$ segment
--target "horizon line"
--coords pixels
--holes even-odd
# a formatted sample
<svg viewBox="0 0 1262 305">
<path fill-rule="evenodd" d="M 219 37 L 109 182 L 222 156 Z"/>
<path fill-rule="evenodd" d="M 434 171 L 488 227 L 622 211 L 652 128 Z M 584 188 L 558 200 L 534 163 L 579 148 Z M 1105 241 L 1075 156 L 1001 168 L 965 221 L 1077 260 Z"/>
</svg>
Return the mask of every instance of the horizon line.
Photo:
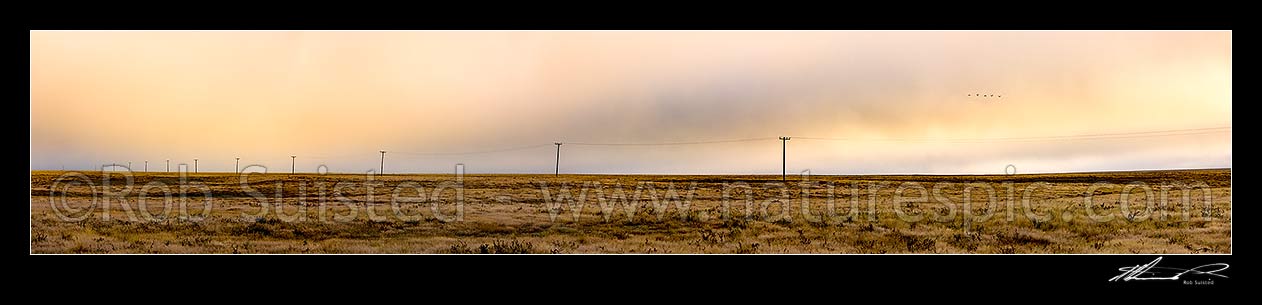
<svg viewBox="0 0 1262 305">
<path fill-rule="evenodd" d="M 809 174 L 813 176 L 1010 176 L 1033 175 L 1078 174 L 1107 173 L 1147 172 L 1168 171 L 1183 171 L 1232 170 L 1232 167 L 1208 167 L 1204 168 L 1172 168 L 1150 169 L 1103 170 L 1081 171 L 1049 172 L 1040 172 L 1009 174 L 946 173 L 884 173 L 862 174 Z M 661 173 L 568 173 L 566 174 L 553 174 L 553 176 L 565 175 L 570 176 L 701 176 L 775 176 L 774 173 L 743 174 L 737 173 L 691 173 L 683 174 Z M 360 175 L 368 173 L 340 172 L 328 172 L 323 174 L 315 172 L 287 173 L 264 173 L 253 172 L 244 174 L 281 175 Z M 411 175 L 450 175 L 454 173 L 416 172 L 414 173 L 390 173 L 386 174 L 374 173 L 372 175 L 398 176 Z M 545 173 L 465 173 L 465 175 L 549 175 Z M 41 170 L 31 169 L 30 172 L 105 172 L 102 170 Z M 181 174 L 181 172 L 133 172 L 133 174 Z M 228 172 L 182 172 L 195 175 L 206 174 L 231 174 Z M 792 176 L 801 176 L 799 173 Z M 122 171 L 109 171 L 113 172 L 124 172 Z"/>
</svg>

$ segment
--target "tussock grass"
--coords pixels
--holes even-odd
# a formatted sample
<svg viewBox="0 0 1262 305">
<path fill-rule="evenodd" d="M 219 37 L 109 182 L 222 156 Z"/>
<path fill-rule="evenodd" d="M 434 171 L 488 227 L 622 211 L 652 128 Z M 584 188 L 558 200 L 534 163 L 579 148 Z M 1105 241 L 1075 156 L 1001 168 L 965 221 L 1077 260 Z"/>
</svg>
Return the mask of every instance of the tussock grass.
<svg viewBox="0 0 1262 305">
<path fill-rule="evenodd" d="M 791 180 L 785 193 L 778 176 L 755 176 L 465 175 L 463 221 L 450 219 L 458 212 L 449 199 L 439 198 L 436 214 L 429 192 L 451 177 L 444 175 L 384 175 L 367 188 L 361 175 L 252 175 L 246 185 L 256 192 L 243 191 L 237 177 L 227 174 L 196 174 L 185 179 L 206 186 L 214 200 L 210 212 L 202 214 L 201 189 L 191 190 L 187 216 L 179 213 L 178 198 L 164 207 L 160 191 L 149 190 L 145 210 L 155 218 L 128 217 L 142 211 L 135 192 L 146 183 L 179 184 L 180 176 L 162 173 L 136 174 L 132 194 L 112 199 L 110 206 L 92 205 L 93 189 L 80 185 L 53 185 L 76 179 L 58 178 L 62 172 L 32 171 L 31 251 L 35 253 L 449 253 L 472 254 L 664 253 L 1231 253 L 1230 170 L 1192 170 L 1182 171 L 995 176 L 811 176 L 817 183 L 804 198 L 797 183 Z M 991 218 L 966 220 L 961 203 L 965 197 L 963 184 L 974 183 L 993 187 L 1002 202 L 1009 186 L 1019 189 L 1040 182 L 1047 184 L 1031 193 L 1031 212 L 1045 219 L 1025 218 L 1019 191 L 1012 221 L 1005 213 L 1010 206 L 995 207 Z M 657 199 L 608 200 L 606 210 L 594 196 L 577 205 L 561 204 L 540 194 L 540 181 L 549 184 L 554 196 L 563 183 L 575 197 L 583 183 L 600 182 L 608 199 L 615 195 L 611 188 L 618 187 L 630 197 L 638 184 L 655 187 Z M 1134 190 L 1123 203 L 1122 185 L 1138 181 L 1155 188 L 1196 180 L 1207 184 L 1213 202 L 1202 202 L 1202 191 L 1170 192 L 1170 205 L 1145 208 L 1146 194 Z M 942 189 L 942 195 L 956 206 L 945 206 L 931 197 L 929 201 L 895 203 L 894 188 L 900 182 L 918 182 L 930 190 L 932 183 L 961 183 Z M 368 210 L 379 216 L 396 213 L 389 204 L 392 187 L 406 183 L 423 188 L 427 198 L 396 207 L 407 217 L 369 217 Z M 59 218 L 49 200 L 66 196 L 66 207 L 86 210 L 81 220 Z M 330 193 L 339 182 L 351 185 L 338 190 L 347 202 L 321 206 L 315 193 L 323 186 Z M 695 193 L 686 210 L 666 195 L 666 183 L 673 183 L 680 194 L 696 183 Z M 970 215 L 986 215 L 986 191 L 972 190 Z M 723 187 L 738 183 L 750 186 L 733 192 L 731 206 L 723 206 Z M 1117 183 L 1117 187 L 1087 191 L 1096 182 Z M 870 194 L 868 182 L 892 184 Z M 104 175 L 88 172 L 83 175 L 99 185 Z M 808 200 L 809 218 L 801 214 L 803 198 Z M 902 220 L 898 213 L 923 218 L 914 222 Z M 1091 214 L 1112 217 L 1109 221 L 1091 221 Z M 823 184 L 838 186 L 830 197 Z M 122 177 L 115 174 L 110 182 L 117 185 Z M 1094 195 L 1090 206 L 1081 199 Z M 761 217 L 763 210 L 777 217 Z M 747 194 L 754 200 L 747 205 L 744 199 Z M 858 183 L 855 194 L 847 188 Z"/>
</svg>

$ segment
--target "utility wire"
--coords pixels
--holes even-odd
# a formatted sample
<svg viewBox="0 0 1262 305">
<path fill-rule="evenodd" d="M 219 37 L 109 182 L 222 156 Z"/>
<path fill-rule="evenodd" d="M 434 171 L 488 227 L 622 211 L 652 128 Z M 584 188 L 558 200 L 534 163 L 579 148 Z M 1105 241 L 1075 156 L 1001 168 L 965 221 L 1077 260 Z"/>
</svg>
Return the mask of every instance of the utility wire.
<svg viewBox="0 0 1262 305">
<path fill-rule="evenodd" d="M 774 140 L 777 138 L 771 137 L 764 138 L 755 138 L 739 139 L 725 140 L 705 141 L 683 142 L 648 143 L 598 143 L 576 142 L 564 142 L 565 145 L 603 146 L 661 146 L 684 145 L 712 144 L 721 143 L 727 143 L 746 142 L 770 140 Z"/>
<path fill-rule="evenodd" d="M 393 154 L 395 153 L 407 155 L 425 156 L 444 155 L 459 155 L 482 154 L 502 152 L 521 150 L 545 147 L 549 147 L 554 145 L 550 143 L 548 144 L 543 144 L 508 148 L 502 149 L 480 151 L 460 152 L 413 152 L 393 151 L 389 151 L 389 153 Z"/>
<path fill-rule="evenodd" d="M 1197 135 L 1231 132 L 1232 126 L 1218 127 L 1133 132 L 1087 134 L 1056 136 L 987 138 L 948 138 L 944 139 L 924 138 L 841 138 L 819 137 L 793 137 L 793 139 L 827 141 L 868 142 L 916 142 L 939 143 L 1001 143 L 1024 142 L 1062 141 L 1137 138 L 1174 136 Z M 751 138 L 705 141 L 647 143 L 606 143 L 584 142 L 562 142 L 566 145 L 597 146 L 661 146 L 694 145 L 730 143 L 778 140 L 774 137 Z M 421 152 L 389 151 L 390 154 L 398 154 L 414 156 L 444 156 L 485 154 L 551 147 L 556 144 L 550 143 L 534 145 L 522 146 L 490 150 L 458 152 Z M 309 159 L 325 160 L 352 157 L 376 157 L 376 154 L 361 153 L 334 156 L 304 155 L 299 157 Z"/>
<path fill-rule="evenodd" d="M 332 156 L 312 155 L 299 155 L 298 158 L 313 159 L 323 160 L 330 159 L 339 159 L 351 157 L 376 157 L 376 154 L 364 153 L 356 153 L 352 154 L 348 154 Z"/>
<path fill-rule="evenodd" d="M 1209 128 L 1201 128 L 1155 131 L 1097 134 L 1088 134 L 1061 136 L 1027 137 L 992 138 L 957 138 L 943 139 L 921 138 L 838 138 L 812 137 L 793 137 L 796 139 L 833 141 L 872 142 L 930 142 L 953 143 L 977 143 L 1000 142 L 1025 142 L 1058 141 L 1134 138 L 1190 135 L 1196 135 L 1229 132 L 1232 127 L 1213 127 Z"/>
</svg>

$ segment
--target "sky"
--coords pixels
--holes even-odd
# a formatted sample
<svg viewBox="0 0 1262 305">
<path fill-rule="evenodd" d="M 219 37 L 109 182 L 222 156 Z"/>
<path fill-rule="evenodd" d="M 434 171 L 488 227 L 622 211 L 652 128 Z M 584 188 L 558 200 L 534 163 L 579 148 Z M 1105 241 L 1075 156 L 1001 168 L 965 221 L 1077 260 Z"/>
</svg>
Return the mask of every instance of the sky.
<svg viewBox="0 0 1262 305">
<path fill-rule="evenodd" d="M 198 171 L 233 172 L 238 156 L 242 167 L 280 172 L 316 172 L 322 164 L 328 171 L 360 173 L 380 168 L 383 149 L 385 172 L 445 173 L 461 162 L 469 173 L 553 173 L 559 141 L 561 173 L 780 174 L 783 148 L 787 172 L 821 174 L 1002 174 L 1010 164 L 1020 173 L 1231 167 L 1231 31 L 31 31 L 30 36 L 30 168 L 84 170 L 131 162 L 134 171 L 163 171 L 168 158 L 173 171 L 197 158 Z M 681 145 L 580 145 L 700 142 L 740 139 L 759 140 Z M 1098 138 L 1074 136 L 1124 134 Z"/>
</svg>

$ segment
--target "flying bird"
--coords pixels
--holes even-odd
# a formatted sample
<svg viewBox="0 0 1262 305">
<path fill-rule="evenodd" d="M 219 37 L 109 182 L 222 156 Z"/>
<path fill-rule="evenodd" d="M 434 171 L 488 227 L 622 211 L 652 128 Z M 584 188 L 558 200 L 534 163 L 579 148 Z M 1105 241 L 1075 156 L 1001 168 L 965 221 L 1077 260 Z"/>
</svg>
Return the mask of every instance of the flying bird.
<svg viewBox="0 0 1262 305">
<path fill-rule="evenodd" d="M 992 94 L 979 94 L 973 93 L 975 94 L 966 94 L 966 96 L 971 97 L 987 97 L 987 98 L 991 97 L 998 98 L 1002 98 L 1002 95 Z"/>
</svg>

